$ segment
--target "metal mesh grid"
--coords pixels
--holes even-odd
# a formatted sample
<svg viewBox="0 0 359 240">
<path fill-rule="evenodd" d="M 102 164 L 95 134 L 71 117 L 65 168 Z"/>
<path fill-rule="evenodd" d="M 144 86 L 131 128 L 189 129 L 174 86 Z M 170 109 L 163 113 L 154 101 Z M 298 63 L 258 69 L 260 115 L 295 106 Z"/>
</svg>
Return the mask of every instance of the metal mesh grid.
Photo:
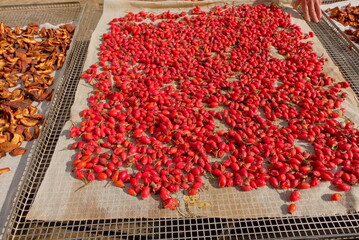
<svg viewBox="0 0 359 240">
<path fill-rule="evenodd" d="M 355 93 L 359 96 L 359 86 L 358 82 L 359 70 L 359 64 L 358 60 L 359 56 L 359 52 L 357 48 L 353 46 L 349 39 L 343 37 L 344 33 L 339 30 L 330 19 L 324 18 L 320 24 L 309 23 L 309 25 L 317 35 L 329 54 L 336 65 L 340 68 L 341 72 L 347 81 L 351 83 L 351 86 Z M 334 2 L 336 1 L 328 1 L 328 3 Z"/>
<path fill-rule="evenodd" d="M 24 178 L 23 185 L 19 192 L 18 197 L 4 235 L 8 239 L 140 239 L 277 239 L 281 238 L 290 239 L 356 239 L 359 234 L 359 213 L 332 216 L 302 217 L 260 218 L 250 219 L 190 218 L 154 219 L 117 219 L 55 222 L 31 221 L 26 221 L 25 217 L 29 209 L 50 162 L 61 128 L 68 118 L 69 110 L 72 104 L 77 85 L 86 56 L 89 41 L 78 41 L 75 46 L 71 63 L 65 73 L 63 89 L 59 94 L 50 113 L 45 132 L 36 150 L 31 164 Z M 347 48 L 348 44 L 344 39 L 338 37 L 336 30 L 331 27 L 329 22 L 323 21 L 318 24 L 309 24 L 321 41 L 334 61 L 340 68 L 344 76 L 352 85 L 355 92 L 359 96 L 359 69 L 358 54 L 354 51 Z M 95 25 L 100 15 L 98 10 L 97 15 L 92 13 L 85 22 L 89 29 Z"/>
<path fill-rule="evenodd" d="M 359 49 L 349 38 L 343 31 L 339 29 L 339 27 L 334 23 L 341 24 L 332 19 L 326 14 L 323 11 L 323 18 L 331 27 L 336 34 L 343 40 L 347 42 L 348 46 L 349 49 L 354 51 L 358 53 L 359 55 Z M 344 0 L 324 0 L 323 3 L 325 4 L 329 4 L 337 2 L 346 1 Z"/>
<path fill-rule="evenodd" d="M 5 6 L 1 6 L 0 17 L 1 21 L 13 27 L 17 25 L 22 26 L 32 22 L 37 23 L 43 23 L 48 22 L 54 25 L 71 21 L 79 21 L 80 11 L 81 11 L 80 4 L 76 2 L 67 2 L 69 3 L 47 4 L 35 4 L 27 5 Z M 64 7 L 66 8 L 66 12 L 64 14 Z"/>
</svg>

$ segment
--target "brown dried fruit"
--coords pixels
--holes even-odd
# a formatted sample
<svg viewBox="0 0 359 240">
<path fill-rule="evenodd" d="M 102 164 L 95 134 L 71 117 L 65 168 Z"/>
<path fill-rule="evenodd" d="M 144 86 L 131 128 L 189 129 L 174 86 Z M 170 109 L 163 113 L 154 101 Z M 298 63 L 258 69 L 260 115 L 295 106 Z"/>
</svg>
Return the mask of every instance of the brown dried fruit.
<svg viewBox="0 0 359 240">
<path fill-rule="evenodd" d="M 25 127 L 21 125 L 18 125 L 15 130 L 15 133 L 18 134 L 22 135 L 25 129 Z"/>
<path fill-rule="evenodd" d="M 344 33 L 346 33 L 348 35 L 353 35 L 353 30 L 348 30 L 350 29 L 344 31 Z"/>
<path fill-rule="evenodd" d="M 75 30 L 75 26 L 71 24 L 66 24 L 61 26 L 60 27 L 60 28 L 65 29 L 70 33 L 73 33 Z"/>
<path fill-rule="evenodd" d="M 32 132 L 31 134 L 30 128 L 25 128 L 24 133 L 23 131 L 24 139 L 25 141 L 29 141 L 33 139 Z"/>
<path fill-rule="evenodd" d="M 24 99 L 23 90 L 21 89 L 16 89 L 12 91 L 11 96 L 11 101 L 17 101 L 22 100 Z"/>
<path fill-rule="evenodd" d="M 0 158 L 5 156 L 8 151 L 13 155 L 23 154 L 26 150 L 20 147 L 23 141 L 28 141 L 38 138 L 40 131 L 39 125 L 43 122 L 43 116 L 38 111 L 36 107 L 32 106 L 32 101 L 40 102 L 51 99 L 53 92 L 49 87 L 53 85 L 55 79 L 51 75 L 52 73 L 63 66 L 66 56 L 66 52 L 70 45 L 75 28 L 72 24 L 67 24 L 63 25 L 58 29 L 53 29 L 39 28 L 39 24 L 35 23 L 29 23 L 27 28 L 21 28 L 18 26 L 13 29 L 0 22 Z M 9 90 L 9 88 L 15 88 L 15 90 Z"/>
<path fill-rule="evenodd" d="M 4 102 L 3 104 L 4 106 L 8 106 L 12 108 L 13 109 L 23 109 L 27 108 L 31 105 L 31 101 L 27 100 L 15 100 L 17 101 L 12 101 Z"/>
<path fill-rule="evenodd" d="M 16 148 L 17 147 L 18 147 L 17 145 L 10 142 L 2 142 L 4 143 L 0 143 L 0 152 L 9 152 Z"/>
<path fill-rule="evenodd" d="M 36 114 L 37 110 L 37 108 L 33 106 L 29 106 L 27 109 L 28 113 L 26 114 L 32 115 Z"/>
<path fill-rule="evenodd" d="M 38 138 L 40 133 L 40 129 L 38 125 L 36 125 L 35 127 L 34 125 L 33 139 L 37 139 Z"/>
<path fill-rule="evenodd" d="M 0 33 L 4 33 L 5 32 L 5 28 L 4 23 L 0 23 Z"/>
<path fill-rule="evenodd" d="M 0 87 L 0 98 L 6 99 L 10 97 L 11 97 L 12 93 L 6 88 L 2 87 Z"/>
<path fill-rule="evenodd" d="M 25 126 L 29 127 L 33 127 L 38 124 L 39 124 L 40 121 L 35 119 L 25 118 L 21 118 L 23 119 L 20 119 L 21 124 L 23 124 Z"/>
<path fill-rule="evenodd" d="M 9 128 L 8 127 L 7 132 L 9 132 L 13 134 L 15 133 L 16 129 L 16 125 L 15 124 L 11 124 Z"/>
<path fill-rule="evenodd" d="M 17 146 L 21 145 L 21 144 L 24 140 L 24 136 L 21 135 L 23 134 L 19 134 L 15 133 L 14 132 L 13 137 L 11 140 L 11 143 L 17 145 Z"/>
<path fill-rule="evenodd" d="M 2 135 L 1 137 L 0 135 L 0 143 L 8 142 L 8 140 L 6 136 Z"/>
<path fill-rule="evenodd" d="M 330 18 L 334 19 L 340 23 L 344 26 L 350 26 L 356 29 L 359 29 L 359 6 L 351 6 L 351 4 L 348 4 L 345 8 L 344 10 L 337 7 L 332 9 L 327 9 L 326 12 L 330 12 Z M 349 36 L 353 35 L 356 37 L 349 37 L 350 40 L 355 42 L 358 41 L 359 34 L 358 30 L 354 31 L 349 29 L 344 31 Z"/>
<path fill-rule="evenodd" d="M 0 60 L 0 70 L 4 70 L 2 69 L 4 68 L 6 64 L 5 60 L 1 59 Z"/>
<path fill-rule="evenodd" d="M 24 154 L 26 151 L 26 149 L 22 147 L 18 147 L 14 149 L 9 153 L 13 156 L 18 156 Z"/>
<path fill-rule="evenodd" d="M 14 32 L 19 35 L 23 32 L 22 31 L 19 26 L 16 26 Z"/>
<path fill-rule="evenodd" d="M 0 171 L 0 175 L 9 171 L 10 171 L 10 168 L 1 168 Z M 3 156 L 1 155 L 6 153 L 1 153 L 0 151 L 0 158 Z"/>
</svg>

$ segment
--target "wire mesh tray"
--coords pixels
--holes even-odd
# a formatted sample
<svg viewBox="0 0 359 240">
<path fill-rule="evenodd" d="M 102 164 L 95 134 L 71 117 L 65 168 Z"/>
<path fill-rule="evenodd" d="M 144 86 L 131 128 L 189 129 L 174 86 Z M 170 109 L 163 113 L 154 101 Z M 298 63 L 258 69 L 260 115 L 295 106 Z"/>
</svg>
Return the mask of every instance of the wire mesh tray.
<svg viewBox="0 0 359 240">
<path fill-rule="evenodd" d="M 22 5 L 4 6 L 0 6 L 0 22 L 2 22 L 6 25 L 11 27 L 20 26 L 21 28 L 26 26 L 30 23 L 35 23 L 40 24 L 51 24 L 48 26 L 45 25 L 46 29 L 51 26 L 57 26 L 61 24 L 71 23 L 76 26 L 76 30 L 72 38 L 70 46 L 66 53 L 66 58 L 62 67 L 54 72 L 54 78 L 55 76 L 54 84 L 49 88 L 55 90 L 51 101 L 46 105 L 50 106 L 40 113 L 45 114 L 45 123 L 41 126 L 42 130 L 46 129 L 46 122 L 50 121 L 46 114 L 51 110 L 51 106 L 53 106 L 60 93 L 63 88 L 63 75 L 73 55 L 73 51 L 76 40 L 78 38 L 79 26 L 81 20 L 85 9 L 80 3 L 74 2 L 69 3 L 65 15 L 64 12 L 64 8 L 63 4 L 36 4 Z"/>
<path fill-rule="evenodd" d="M 323 16 L 323 20 L 326 21 L 328 25 L 332 28 L 334 33 L 337 34 L 338 37 L 341 38 L 347 42 L 347 47 L 352 50 L 359 54 L 359 49 L 357 45 L 352 42 L 349 38 L 337 25 L 334 20 L 332 20 L 323 10 L 322 12 Z M 332 1 L 330 2 L 334 2 L 336 1 Z"/>
<path fill-rule="evenodd" d="M 58 101 L 60 95 L 64 85 L 64 81 L 63 75 L 73 56 L 73 52 L 76 40 L 79 34 L 80 25 L 85 8 L 85 6 L 77 2 L 73 2 L 65 4 L 40 4 L 5 6 L 0 6 L 0 22 L 3 22 L 7 26 L 13 27 L 17 26 L 24 27 L 30 23 L 45 24 L 49 25 L 44 27 L 55 26 L 67 23 L 72 23 L 76 28 L 69 48 L 66 53 L 66 58 L 61 69 L 56 70 L 54 73 L 54 84 L 49 88 L 55 90 L 51 102 L 43 102 L 38 108 L 39 112 L 45 116 L 45 120 L 41 127 L 40 137 L 36 140 L 26 143 L 27 153 L 17 158 L 8 155 L 3 158 L 2 164 L 6 164 L 13 161 L 19 165 L 12 165 L 11 171 L 7 176 L 7 181 L 3 182 L 1 188 L 1 194 L 5 195 L 3 199 L 0 200 L 0 212 L 1 216 L 0 221 L 0 230 L 2 229 L 4 222 L 5 216 L 9 214 L 11 205 L 13 203 L 15 192 L 26 167 L 30 166 L 35 154 L 37 146 L 41 144 L 42 135 L 46 135 L 49 123 L 53 120 L 50 113 Z"/>
<path fill-rule="evenodd" d="M 359 236 L 359 213 L 350 213 L 342 215 L 310 217 L 294 217 L 286 216 L 278 218 L 232 219 L 198 217 L 194 218 L 142 219 L 112 219 L 77 221 L 61 221 L 55 222 L 33 221 L 26 220 L 26 216 L 38 190 L 41 182 L 50 163 L 51 157 L 56 145 L 56 141 L 61 131 L 63 124 L 67 121 L 70 108 L 74 100 L 74 96 L 87 52 L 89 41 L 76 42 L 72 60 L 64 76 L 65 85 L 56 109 L 51 112 L 52 119 L 28 169 L 24 177 L 24 181 L 17 197 L 17 201 L 12 211 L 4 232 L 4 239 L 149 239 L 281 239 L 318 239 L 322 238 L 355 239 Z M 359 96 L 359 65 L 357 53 L 347 48 L 347 42 L 333 33 L 331 26 L 326 21 L 322 21 L 318 24 L 308 23 L 319 38 L 333 60 L 339 67 L 346 80 L 350 82 L 355 93 Z M 88 17 L 88 28 L 94 27 L 100 16 L 100 10 Z"/>
</svg>

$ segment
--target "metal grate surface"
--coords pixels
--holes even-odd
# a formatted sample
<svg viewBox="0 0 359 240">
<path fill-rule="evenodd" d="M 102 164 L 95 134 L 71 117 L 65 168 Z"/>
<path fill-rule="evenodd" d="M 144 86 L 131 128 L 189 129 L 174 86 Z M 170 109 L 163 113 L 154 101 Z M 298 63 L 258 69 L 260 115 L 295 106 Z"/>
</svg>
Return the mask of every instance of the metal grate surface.
<svg viewBox="0 0 359 240">
<path fill-rule="evenodd" d="M 17 201 L 9 218 L 8 224 L 4 233 L 5 239 L 137 239 L 232 239 L 326 239 L 330 238 L 341 239 L 357 239 L 359 235 L 359 213 L 330 216 L 306 217 L 292 217 L 244 219 L 200 218 L 146 219 L 118 219 L 54 222 L 32 221 L 26 221 L 25 218 L 46 171 L 50 163 L 57 139 L 60 134 L 62 127 L 68 118 L 70 108 L 74 100 L 74 96 L 87 52 L 89 41 L 78 41 L 75 46 L 71 63 L 65 73 L 63 89 L 54 100 L 45 129 L 23 181 L 22 187 L 18 193 Z M 355 92 L 359 97 L 359 68 L 358 53 L 348 48 L 348 43 L 337 34 L 326 20 L 318 24 L 309 24 L 320 39 L 335 63 L 339 66 L 344 76 L 352 85 Z M 100 10 L 96 14 L 92 13 L 85 22 L 89 30 L 95 25 L 100 15 Z M 85 35 L 84 40 L 90 37 Z"/>
<path fill-rule="evenodd" d="M 351 83 L 351 86 L 358 97 L 359 95 L 359 55 L 359 51 L 357 47 L 353 47 L 354 45 L 334 24 L 334 20 L 327 18 L 323 17 L 323 21 L 319 24 L 309 23 L 309 25 L 317 35 L 329 54 L 336 65 L 340 68 L 341 72 L 347 81 Z M 331 0 L 332 1 L 324 1 L 324 3 L 329 3 L 340 2 Z"/>
</svg>

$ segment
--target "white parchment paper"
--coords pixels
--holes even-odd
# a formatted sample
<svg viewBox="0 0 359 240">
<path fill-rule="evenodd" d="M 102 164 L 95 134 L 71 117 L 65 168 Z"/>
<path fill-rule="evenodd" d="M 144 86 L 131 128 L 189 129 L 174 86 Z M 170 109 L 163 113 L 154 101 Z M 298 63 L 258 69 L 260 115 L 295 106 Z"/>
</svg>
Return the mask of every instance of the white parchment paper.
<svg viewBox="0 0 359 240">
<path fill-rule="evenodd" d="M 163 209 L 156 196 L 141 200 L 127 194 L 124 189 L 120 189 L 105 181 L 96 181 L 79 189 L 84 184 L 73 177 L 71 171 L 74 151 L 65 150 L 73 141 L 68 137 L 71 124 L 70 120 L 64 127 L 58 142 L 53 158 L 33 204 L 26 218 L 49 221 L 95 219 L 128 218 L 165 218 L 185 216 L 198 216 L 232 218 L 279 217 L 287 214 L 288 198 L 290 191 L 280 191 L 265 187 L 249 192 L 240 191 L 235 187 L 219 189 L 206 180 L 207 189 L 200 192 L 198 204 L 186 209 L 181 205 L 180 212 Z M 100 43 L 101 35 L 107 31 L 108 24 L 113 18 L 123 16 L 130 11 L 134 12 L 143 11 L 158 13 L 169 10 L 173 12 L 179 12 L 193 8 L 197 3 L 204 10 L 209 10 L 212 6 L 226 3 L 238 5 L 243 3 L 256 4 L 263 1 L 233 1 L 229 2 L 209 1 L 194 2 L 182 1 L 143 1 L 105 0 L 104 12 L 91 40 L 84 70 L 97 61 L 97 54 Z M 335 192 L 327 183 L 312 189 L 302 191 L 302 199 L 297 203 L 298 209 L 295 215 L 311 216 L 341 214 L 358 210 L 359 189 L 355 188 L 344 194 L 343 201 L 337 202 L 330 201 L 330 196 Z M 75 102 L 72 108 L 71 122 L 81 122 L 79 112 L 87 106 L 87 95 L 93 88 L 81 80 L 77 90 Z M 359 121 L 357 114 L 359 109 L 358 104 L 353 92 L 349 89 L 350 96 L 343 106 L 348 108 L 348 114 L 358 125 Z M 326 65 L 324 71 L 339 82 L 344 80 L 337 68 L 330 59 Z M 301 16 L 289 7 L 284 10 L 293 14 L 292 22 L 302 27 L 303 32 L 311 31 Z M 327 54 L 317 38 L 315 38 L 314 50 L 320 55 L 329 58 Z M 199 203 L 208 202 L 210 206 L 199 208 Z M 183 196 L 179 194 L 175 196 L 182 200 Z"/>
</svg>

